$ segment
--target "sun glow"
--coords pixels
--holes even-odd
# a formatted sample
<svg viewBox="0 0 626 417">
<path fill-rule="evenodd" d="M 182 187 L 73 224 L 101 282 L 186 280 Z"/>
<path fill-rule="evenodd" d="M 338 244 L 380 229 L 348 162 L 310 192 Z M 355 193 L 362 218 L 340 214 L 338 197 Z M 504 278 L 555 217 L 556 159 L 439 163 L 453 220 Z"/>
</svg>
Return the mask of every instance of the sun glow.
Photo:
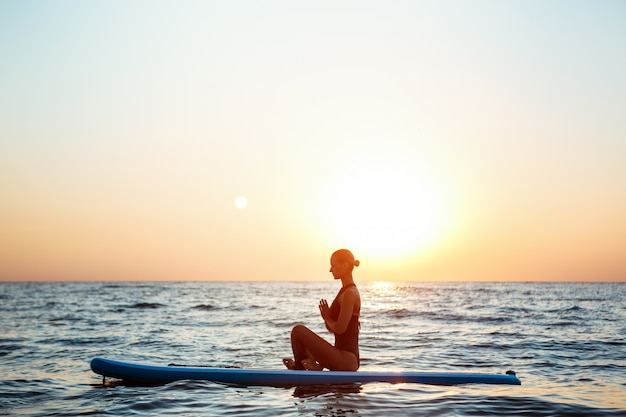
<svg viewBox="0 0 626 417">
<path fill-rule="evenodd" d="M 449 204 L 439 183 L 427 170 L 425 166 L 405 152 L 398 151 L 393 153 L 361 153 L 345 160 L 339 166 L 341 173 L 336 173 L 325 187 L 321 211 L 326 229 L 338 243 L 355 249 L 360 255 L 380 259 L 394 259 L 422 253 L 430 249 L 443 237 L 449 224 Z"/>
</svg>

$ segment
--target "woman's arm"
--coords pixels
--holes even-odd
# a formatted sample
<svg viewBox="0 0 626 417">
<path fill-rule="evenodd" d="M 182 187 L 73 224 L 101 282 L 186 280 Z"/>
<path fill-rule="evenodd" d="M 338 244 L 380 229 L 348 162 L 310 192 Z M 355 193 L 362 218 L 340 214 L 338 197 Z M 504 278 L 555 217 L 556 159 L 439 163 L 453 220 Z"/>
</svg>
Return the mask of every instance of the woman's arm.
<svg viewBox="0 0 626 417">
<path fill-rule="evenodd" d="M 337 320 L 333 320 L 331 316 L 330 309 L 326 300 L 321 300 L 319 308 L 323 319 L 324 319 L 327 329 L 333 333 L 338 334 L 343 334 L 346 330 L 353 314 L 354 309 L 358 299 L 358 293 L 353 290 L 349 290 L 344 293 L 342 300 L 340 312 Z"/>
</svg>

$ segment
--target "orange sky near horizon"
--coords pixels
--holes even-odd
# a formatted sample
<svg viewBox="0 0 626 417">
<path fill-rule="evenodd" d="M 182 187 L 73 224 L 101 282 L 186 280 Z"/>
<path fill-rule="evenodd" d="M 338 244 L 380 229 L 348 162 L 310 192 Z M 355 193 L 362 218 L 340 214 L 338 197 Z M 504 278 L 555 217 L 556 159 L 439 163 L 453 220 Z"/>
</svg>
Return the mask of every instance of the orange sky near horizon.
<svg viewBox="0 0 626 417">
<path fill-rule="evenodd" d="M 350 248 L 362 264 L 355 271 L 356 280 L 419 281 L 626 281 L 626 58 L 626 7 L 623 2 L 430 1 L 366 2 L 196 2 L 140 1 L 48 2 L 1 2 L 0 7 L 0 115 L 0 281 L 177 280 L 328 280 L 329 255 L 337 248 Z"/>
</svg>

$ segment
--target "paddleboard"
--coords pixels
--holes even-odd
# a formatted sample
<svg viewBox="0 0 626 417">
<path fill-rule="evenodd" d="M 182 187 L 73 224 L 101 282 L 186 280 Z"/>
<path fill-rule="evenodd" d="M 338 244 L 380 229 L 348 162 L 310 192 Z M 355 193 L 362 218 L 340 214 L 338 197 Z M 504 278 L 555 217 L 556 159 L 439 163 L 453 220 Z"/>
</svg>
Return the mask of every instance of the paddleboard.
<svg viewBox="0 0 626 417">
<path fill-rule="evenodd" d="M 502 374 L 460 373 L 456 372 L 423 372 L 401 371 L 358 371 L 354 372 L 334 371 L 303 371 L 283 369 L 279 370 L 248 369 L 236 368 L 218 368 L 172 365 L 167 366 L 136 363 L 102 358 L 94 358 L 91 362 L 91 369 L 96 373 L 105 377 L 110 377 L 130 382 L 151 384 L 166 383 L 179 380 L 204 380 L 221 383 L 248 386 L 294 386 L 365 383 L 377 382 L 392 383 L 416 383 L 438 385 L 477 384 L 498 384 L 521 385 L 520 381 L 512 371 Z"/>
</svg>

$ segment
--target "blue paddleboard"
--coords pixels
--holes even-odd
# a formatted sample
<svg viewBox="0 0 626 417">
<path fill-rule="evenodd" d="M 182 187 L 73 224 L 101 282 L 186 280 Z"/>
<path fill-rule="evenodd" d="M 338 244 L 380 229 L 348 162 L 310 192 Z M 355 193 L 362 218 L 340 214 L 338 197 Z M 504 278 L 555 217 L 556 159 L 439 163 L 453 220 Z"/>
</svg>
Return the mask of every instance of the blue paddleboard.
<svg viewBox="0 0 626 417">
<path fill-rule="evenodd" d="M 358 371 L 354 372 L 334 371 L 301 371 L 284 369 L 278 370 L 196 367 L 172 365 L 168 366 L 144 364 L 101 358 L 94 358 L 91 362 L 91 369 L 96 373 L 106 377 L 110 377 L 136 383 L 165 383 L 180 380 L 206 380 L 214 382 L 247 386 L 294 386 L 380 382 L 393 383 L 415 383 L 439 385 L 478 384 L 498 384 L 521 385 L 520 381 L 511 370 L 505 374 L 490 374 L 447 372 L 374 371 Z"/>
</svg>

